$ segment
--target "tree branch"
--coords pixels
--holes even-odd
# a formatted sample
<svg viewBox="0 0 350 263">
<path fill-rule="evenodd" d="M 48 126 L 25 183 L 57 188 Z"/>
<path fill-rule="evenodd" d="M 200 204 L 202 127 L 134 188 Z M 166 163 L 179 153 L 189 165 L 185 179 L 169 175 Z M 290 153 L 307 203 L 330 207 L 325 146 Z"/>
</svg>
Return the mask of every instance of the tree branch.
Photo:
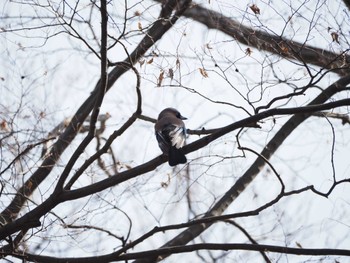
<svg viewBox="0 0 350 263">
<path fill-rule="evenodd" d="M 139 252 L 122 254 L 118 256 L 113 253 L 101 256 L 92 257 L 70 258 L 59 258 L 46 256 L 36 255 L 20 251 L 12 254 L 14 257 L 35 262 L 50 263 L 105 263 L 113 261 L 120 261 L 138 259 L 137 262 L 145 262 L 141 259 L 148 257 L 152 257 L 159 261 L 165 258 L 161 255 L 168 254 L 173 254 L 186 253 L 201 250 L 217 250 L 234 251 L 238 250 L 251 251 L 268 252 L 281 253 L 295 255 L 321 256 L 323 255 L 346 256 L 350 256 L 350 250 L 342 249 L 314 248 L 298 248 L 277 246 L 261 244 L 224 243 L 223 244 L 215 243 L 202 243 L 200 244 L 196 244 L 184 246 L 177 246 Z"/>
<path fill-rule="evenodd" d="M 10 204 L 4 209 L 0 215 L 0 224 L 4 225 L 15 219 L 27 199 L 44 180 L 48 176 L 63 152 L 73 140 L 77 134 L 85 119 L 89 115 L 95 104 L 97 95 L 103 84 L 101 80 L 99 80 L 90 95 L 80 107 L 75 114 L 68 126 L 53 145 L 49 153 L 40 166 L 18 191 Z M 170 19 L 168 19 L 177 3 L 177 0 L 170 0 L 162 8 L 161 14 L 167 15 L 164 17 L 160 16 L 159 18 L 148 31 L 145 36 L 129 57 L 122 63 L 118 63 L 108 75 L 108 82 L 107 91 L 111 88 L 118 78 L 130 69 L 130 66 L 125 66 L 135 63 L 172 27 L 188 6 L 191 1 L 185 1 L 182 6 L 178 9 Z"/>
<path fill-rule="evenodd" d="M 227 208 L 254 179 L 265 165 L 266 164 L 265 159 L 268 161 L 283 142 L 301 123 L 311 116 L 312 108 L 327 105 L 328 104 L 322 104 L 335 94 L 345 89 L 350 83 L 350 75 L 340 79 L 327 88 L 305 107 L 308 111 L 303 112 L 302 107 L 298 108 L 300 114 L 295 114 L 288 120 L 268 143 L 260 154 L 265 158 L 258 157 L 252 165 L 248 169 L 213 207 L 203 216 L 204 218 L 208 217 L 221 215 Z M 188 243 L 208 228 L 213 223 L 206 223 L 208 224 L 195 225 L 188 228 L 168 242 L 164 244 L 161 248 L 165 248 L 171 246 L 180 246 Z M 195 148 L 205 140 L 209 142 L 224 134 L 236 124 L 236 122 L 224 128 L 218 132 L 207 136 L 185 147 L 184 150 L 187 153 L 189 149 Z M 278 112 L 280 110 L 286 114 L 290 109 L 271 109 L 253 116 L 251 118 L 277 110 Z M 157 259 L 151 256 L 150 258 L 144 259 L 141 262 L 153 262 Z M 290 111 L 289 114 L 293 114 Z M 137 260 L 134 262 L 140 262 Z"/>
<path fill-rule="evenodd" d="M 241 43 L 245 45 L 276 54 L 284 58 L 292 59 L 301 62 L 303 65 L 310 64 L 326 69 L 333 70 L 340 75 L 345 76 L 350 73 L 350 69 L 349 65 L 350 57 L 344 53 L 338 54 L 314 47 L 306 45 L 306 43 L 301 43 L 286 39 L 282 36 L 272 35 L 260 30 L 253 29 L 243 25 L 243 24 L 212 10 L 207 9 L 198 4 L 193 4 L 184 14 L 185 17 L 190 18 L 205 25 L 210 29 L 216 29 L 221 31 Z M 345 3 L 349 2 L 344 0 Z"/>
<path fill-rule="evenodd" d="M 312 102 L 306 107 L 274 109 L 271 109 L 266 111 L 239 121 L 225 127 L 214 133 L 200 139 L 182 148 L 186 154 L 199 149 L 207 145 L 214 140 L 234 130 L 245 126 L 249 123 L 256 122 L 265 118 L 276 115 L 284 115 L 295 114 L 280 130 L 265 148 L 261 154 L 267 161 L 288 135 L 304 120 L 310 116 L 311 112 L 330 109 L 337 107 L 346 106 L 350 105 L 350 98 L 324 104 L 314 105 L 313 103 L 322 102 L 321 98 L 326 99 L 333 92 L 340 91 L 344 85 L 350 83 L 350 76 L 340 80 L 332 85 L 322 93 Z M 41 216 L 60 203 L 70 200 L 81 198 L 98 192 L 126 181 L 130 179 L 153 170 L 168 159 L 165 155 L 161 155 L 153 159 L 132 169 L 119 173 L 116 175 L 93 184 L 77 189 L 63 192 L 58 196 L 51 196 L 40 205 L 20 218 L 0 228 L 0 240 L 28 225 L 37 226 Z M 226 208 L 234 199 L 255 177 L 266 161 L 262 158 L 258 158 L 252 166 L 211 210 L 207 212 L 206 216 L 218 215 L 222 213 Z M 198 234 L 204 230 L 203 228 Z"/>
</svg>

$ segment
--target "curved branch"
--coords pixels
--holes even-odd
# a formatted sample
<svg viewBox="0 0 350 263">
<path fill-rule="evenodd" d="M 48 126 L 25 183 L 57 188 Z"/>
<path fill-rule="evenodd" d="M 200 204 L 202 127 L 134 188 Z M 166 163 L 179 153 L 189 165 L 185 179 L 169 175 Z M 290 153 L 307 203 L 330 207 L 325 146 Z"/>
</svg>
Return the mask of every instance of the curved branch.
<svg viewBox="0 0 350 263">
<path fill-rule="evenodd" d="M 258 244 L 258 243 L 248 232 L 248 231 L 236 222 L 232 220 L 226 220 L 225 222 L 230 224 L 234 226 L 240 230 L 249 240 L 252 244 Z M 263 251 L 259 251 L 264 260 L 268 263 L 272 263 L 271 261 L 266 254 L 265 251 L 261 250 Z"/>
<path fill-rule="evenodd" d="M 70 190 L 70 189 L 74 183 L 81 175 L 93 162 L 99 158 L 109 150 L 111 145 L 116 138 L 120 136 L 137 120 L 137 116 L 141 115 L 142 110 L 141 105 L 142 107 L 142 98 L 140 88 L 141 78 L 136 68 L 132 66 L 130 66 L 133 71 L 134 71 L 137 78 L 136 85 L 137 101 L 137 105 L 135 113 L 117 130 L 113 132 L 107 140 L 103 147 L 94 154 L 87 160 L 84 163 L 72 177 L 64 188 L 66 190 Z"/>
<path fill-rule="evenodd" d="M 213 207 L 207 211 L 203 218 L 221 215 L 226 209 L 239 195 L 254 179 L 265 165 L 266 164 L 265 159 L 269 160 L 283 142 L 301 123 L 311 116 L 312 108 L 328 105 L 323 103 L 335 94 L 345 89 L 350 83 L 350 75 L 340 79 L 327 88 L 305 107 L 298 108 L 300 114 L 295 114 L 288 120 L 268 143 L 261 153 L 259 154 L 265 158 L 258 157 L 252 165 L 248 169 Z M 188 228 L 168 242 L 164 244 L 161 248 L 165 248 L 171 246 L 180 246 L 188 243 L 212 225 L 212 223 L 206 223 L 208 224 L 195 225 Z M 220 132 L 212 134 L 185 147 L 185 153 L 189 149 L 196 147 L 198 142 L 204 139 L 210 141 L 215 139 L 222 134 L 226 133 L 228 128 L 230 130 L 235 123 L 222 129 Z M 275 110 L 287 113 L 290 109 L 271 109 L 253 116 L 252 118 Z M 144 259 L 140 262 L 154 262 L 157 259 L 151 256 L 150 258 Z M 310 110 L 303 112 L 303 108 Z M 169 256 L 167 255 L 162 258 Z"/>
</svg>

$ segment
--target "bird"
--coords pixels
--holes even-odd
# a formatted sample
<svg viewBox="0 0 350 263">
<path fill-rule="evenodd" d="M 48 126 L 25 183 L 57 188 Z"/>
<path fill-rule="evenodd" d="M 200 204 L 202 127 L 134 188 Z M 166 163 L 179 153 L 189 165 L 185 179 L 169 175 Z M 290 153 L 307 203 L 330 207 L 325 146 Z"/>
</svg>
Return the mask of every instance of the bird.
<svg viewBox="0 0 350 263">
<path fill-rule="evenodd" d="M 181 115 L 179 111 L 173 108 L 166 108 L 160 112 L 157 121 L 155 125 L 155 133 L 158 144 L 163 153 L 168 156 L 168 162 L 170 166 L 175 166 L 179 164 L 183 164 L 187 162 L 187 158 L 183 152 L 182 148 L 185 144 L 186 136 L 186 129 L 183 120 L 186 120 L 187 118 Z"/>
</svg>

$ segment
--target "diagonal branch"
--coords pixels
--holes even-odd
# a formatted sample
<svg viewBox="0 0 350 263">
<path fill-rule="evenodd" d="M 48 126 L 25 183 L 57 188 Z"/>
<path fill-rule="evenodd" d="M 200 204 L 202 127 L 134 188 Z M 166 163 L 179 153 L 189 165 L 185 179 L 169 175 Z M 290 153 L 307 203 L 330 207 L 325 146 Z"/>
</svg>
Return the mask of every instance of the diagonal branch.
<svg viewBox="0 0 350 263">
<path fill-rule="evenodd" d="M 147 162 L 133 168 L 117 174 L 111 177 L 87 186 L 75 190 L 65 191 L 58 196 L 51 195 L 50 197 L 37 207 L 20 218 L 0 228 L 0 240 L 11 234 L 25 227 L 34 227 L 40 225 L 39 218 L 54 207 L 63 202 L 80 198 L 96 193 L 116 185 L 153 170 L 168 159 L 165 155 L 161 155 Z M 235 130 L 243 127 L 250 123 L 259 121 L 265 118 L 277 115 L 284 115 L 297 114 L 293 117 L 302 116 L 310 116 L 312 112 L 350 105 L 350 98 L 324 104 L 319 104 L 302 107 L 292 108 L 272 109 L 268 110 L 221 128 L 216 132 L 200 139 L 184 147 L 184 152 L 187 153 L 200 149 L 216 139 L 221 137 L 226 134 Z M 208 216 L 219 215 L 220 209 L 225 210 L 225 203 L 230 201 L 230 196 L 225 195 L 218 203 L 217 211 L 208 212 Z M 334 89 L 342 90 L 342 86 L 347 80 L 350 84 L 350 77 L 344 78 L 341 82 L 337 82 L 328 88 L 327 91 Z M 248 170 L 246 177 L 242 178 L 238 181 L 238 187 L 243 187 L 245 182 L 249 183 L 249 178 L 251 170 Z M 260 154 L 266 158 L 260 158 L 259 162 L 266 162 L 269 158 L 268 154 Z M 278 146 L 271 145 L 269 149 L 276 150 Z M 230 193 L 234 195 L 236 190 L 231 190 Z M 211 224 L 203 225 L 207 227 Z M 322 93 L 319 97 L 326 94 Z M 273 143 L 277 143 L 276 139 Z"/>
<path fill-rule="evenodd" d="M 311 105 L 304 107 L 275 109 L 271 109 L 252 116 L 223 127 L 216 132 L 200 139 L 184 147 L 183 150 L 186 154 L 197 150 L 204 147 L 213 141 L 235 130 L 243 127 L 250 123 L 256 122 L 271 116 L 280 115 L 286 115 L 295 114 L 289 121 L 297 124 L 293 118 L 304 120 L 310 116 L 312 112 L 322 109 L 329 109 L 337 107 L 346 106 L 350 106 L 350 99 L 344 99 L 339 101 L 322 104 Z M 167 160 L 165 156 L 161 154 L 161 156 L 128 170 L 90 185 L 63 193 L 61 197 L 66 201 L 84 197 L 106 189 L 113 186 L 117 185 L 130 179 L 154 170 L 159 165 Z M 259 158 L 260 163 L 266 164 L 265 163 L 288 135 L 296 128 L 287 122 L 285 125 L 287 126 L 286 131 L 282 128 L 265 148 L 265 150 L 260 154 L 266 158 Z M 348 83 L 350 83 L 350 75 L 347 79 Z M 336 86 L 338 84 L 336 83 L 330 87 Z"/>
<path fill-rule="evenodd" d="M 225 220 L 225 222 L 231 224 L 240 230 L 249 240 L 252 244 L 259 244 L 248 232 L 248 231 L 236 222 L 233 220 Z M 262 256 L 267 263 L 271 263 L 271 261 L 266 254 L 265 251 L 259 251 Z"/>
<path fill-rule="evenodd" d="M 350 0 L 343 0 L 344 3 L 347 7 L 349 12 L 350 8 Z"/>
<path fill-rule="evenodd" d="M 63 152 L 71 143 L 77 134 L 85 119 L 90 113 L 94 107 L 97 95 L 103 84 L 101 80 L 99 80 L 90 95 L 80 107 L 75 114 L 68 126 L 53 145 L 49 153 L 40 166 L 18 191 L 10 204 L 4 209 L 0 215 L 0 224 L 4 225 L 16 218 L 27 199 L 46 178 L 48 176 Z M 130 66 L 125 66 L 127 65 L 136 63 L 157 41 L 161 39 L 164 34 L 171 28 L 186 9 L 189 4 L 189 0 L 185 1 L 181 7 L 177 7 L 177 0 L 169 0 L 162 6 L 161 15 L 159 18 L 148 31 L 137 47 L 123 63 L 118 63 L 108 75 L 108 84 L 106 90 L 107 91 L 113 86 L 117 79 L 130 69 Z M 171 16 L 172 12 L 175 8 L 178 8 L 176 12 Z"/>
<path fill-rule="evenodd" d="M 260 154 L 263 158 L 259 156 L 250 167 L 212 208 L 206 212 L 203 218 L 221 215 L 227 208 L 254 179 L 265 165 L 266 163 L 265 159 L 269 160 L 271 157 L 281 145 L 284 141 L 301 123 L 311 116 L 311 112 L 307 113 L 301 114 L 295 114 L 288 120 L 268 143 Z M 191 226 L 168 242 L 164 244 L 161 248 L 185 245 L 186 244 L 198 236 L 213 224 L 210 222 L 197 225 Z M 319 105 L 325 102 L 335 94 L 345 89 L 350 83 L 350 75 L 340 79 L 327 88 L 312 101 L 308 105 L 308 107 L 313 107 L 313 105 Z M 136 262 L 153 262 L 157 261 L 157 257 L 148 257 Z M 209 141 L 217 136 L 216 133 L 206 137 Z M 161 256 L 163 259 L 170 254 Z M 225 132 L 225 128 L 223 128 L 221 132 Z"/>
<path fill-rule="evenodd" d="M 266 32 L 248 27 L 218 12 L 207 9 L 198 4 L 195 4 L 184 13 L 185 17 L 190 18 L 205 25 L 210 29 L 214 29 L 219 30 L 241 43 L 248 46 L 256 48 L 259 50 L 267 51 L 285 58 L 292 59 L 301 62 L 303 65 L 310 64 L 326 69 L 333 70 L 340 75 L 344 76 L 350 73 L 350 57 L 344 53 L 342 54 L 337 54 L 319 48 L 306 45 L 306 43 L 301 43 L 287 39 L 282 36 L 269 34 Z M 350 2 L 344 0 L 345 3 Z"/>
</svg>

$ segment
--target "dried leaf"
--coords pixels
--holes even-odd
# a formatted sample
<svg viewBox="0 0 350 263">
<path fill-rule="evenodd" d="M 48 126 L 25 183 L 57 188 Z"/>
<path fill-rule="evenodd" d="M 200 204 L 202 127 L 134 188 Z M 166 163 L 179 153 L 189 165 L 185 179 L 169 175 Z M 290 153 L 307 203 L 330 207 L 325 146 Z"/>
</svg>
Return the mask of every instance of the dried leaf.
<svg viewBox="0 0 350 263">
<path fill-rule="evenodd" d="M 298 247 L 301 248 L 302 248 L 302 245 L 298 242 L 297 241 L 295 242 Z"/>
<path fill-rule="evenodd" d="M 250 6 L 250 9 L 255 13 L 253 14 L 259 15 L 260 13 L 260 9 L 256 6 L 258 5 L 254 4 Z"/>
<path fill-rule="evenodd" d="M 209 44 L 208 42 L 206 45 L 207 50 L 208 49 L 212 49 L 212 48 Z"/>
<path fill-rule="evenodd" d="M 199 68 L 199 70 L 201 74 L 204 78 L 207 78 L 208 76 L 208 74 L 205 69 L 201 68 Z"/>
<path fill-rule="evenodd" d="M 279 44 L 280 50 L 281 48 L 282 53 L 288 53 L 289 50 L 288 47 L 283 44 L 283 42 Z"/>
<path fill-rule="evenodd" d="M 141 13 L 139 11 L 135 11 L 134 14 L 136 16 L 141 16 Z"/>
<path fill-rule="evenodd" d="M 151 59 L 147 61 L 147 64 L 151 64 L 153 61 L 153 56 Z"/>
<path fill-rule="evenodd" d="M 168 76 L 169 76 L 171 80 L 173 80 L 174 74 L 174 72 L 172 68 L 169 68 L 168 71 Z"/>
<path fill-rule="evenodd" d="M 143 59 L 139 59 L 139 61 L 138 61 L 140 65 L 141 68 L 142 66 L 145 62 L 145 60 Z"/>
<path fill-rule="evenodd" d="M 339 36 L 336 32 L 332 32 L 331 35 L 333 42 L 335 41 L 336 42 L 339 44 Z"/>
<path fill-rule="evenodd" d="M 168 183 L 164 182 L 161 182 L 161 187 L 164 188 L 168 187 Z"/>
<path fill-rule="evenodd" d="M 176 68 L 179 68 L 180 66 L 180 61 L 177 57 L 176 62 Z"/>
<path fill-rule="evenodd" d="M 2 120 L 0 124 L 0 129 L 3 130 L 7 130 L 7 122 L 4 120 Z"/>
<path fill-rule="evenodd" d="M 69 123 L 71 122 L 71 118 L 65 118 L 63 122 L 64 128 L 68 127 Z"/>
<path fill-rule="evenodd" d="M 33 185 L 32 181 L 30 179 L 27 185 L 27 186 L 30 191 Z"/>
<path fill-rule="evenodd" d="M 138 28 L 141 32 L 143 30 L 142 25 L 139 21 L 138 23 Z"/>
<path fill-rule="evenodd" d="M 161 71 L 158 78 L 157 85 L 159 87 L 160 87 L 164 78 L 164 71 Z"/>
<path fill-rule="evenodd" d="M 252 51 L 249 47 L 245 50 L 245 54 L 249 56 L 251 56 L 252 52 Z"/>
<path fill-rule="evenodd" d="M 5 81 L 5 78 L 4 77 L 0 77 L 1 80 L 4 81 Z"/>
</svg>

